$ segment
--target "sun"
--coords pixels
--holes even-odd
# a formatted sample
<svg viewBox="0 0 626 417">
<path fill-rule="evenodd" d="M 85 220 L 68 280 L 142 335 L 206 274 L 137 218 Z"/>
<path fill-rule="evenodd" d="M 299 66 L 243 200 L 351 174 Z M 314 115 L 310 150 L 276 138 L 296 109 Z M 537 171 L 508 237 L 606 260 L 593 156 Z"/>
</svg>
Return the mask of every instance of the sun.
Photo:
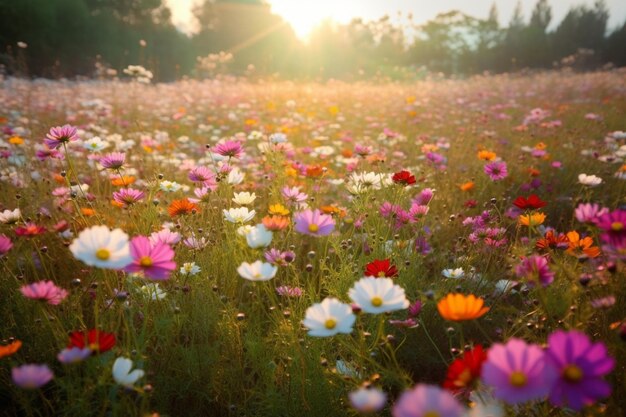
<svg viewBox="0 0 626 417">
<path fill-rule="evenodd" d="M 292 0 L 269 0 L 272 12 L 282 17 L 286 22 L 290 24 L 298 37 L 303 40 L 307 40 L 313 30 L 323 21 L 329 19 L 339 23 L 346 23 L 355 17 L 355 9 L 351 6 L 350 2 L 323 0 L 319 0 L 315 2 L 308 2 Z"/>
</svg>

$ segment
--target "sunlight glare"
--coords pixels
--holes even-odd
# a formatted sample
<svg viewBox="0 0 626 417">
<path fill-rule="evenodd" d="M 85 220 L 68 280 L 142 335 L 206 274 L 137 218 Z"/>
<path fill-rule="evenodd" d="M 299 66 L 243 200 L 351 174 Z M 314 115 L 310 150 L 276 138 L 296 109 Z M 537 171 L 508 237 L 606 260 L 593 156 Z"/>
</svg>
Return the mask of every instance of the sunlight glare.
<svg viewBox="0 0 626 417">
<path fill-rule="evenodd" d="M 273 13 L 280 16 L 290 24 L 299 38 L 305 41 L 314 29 L 327 18 L 339 23 L 346 23 L 355 17 L 356 11 L 352 2 L 346 2 L 326 0 L 319 0 L 315 2 L 305 2 L 290 0 L 269 0 Z"/>
</svg>

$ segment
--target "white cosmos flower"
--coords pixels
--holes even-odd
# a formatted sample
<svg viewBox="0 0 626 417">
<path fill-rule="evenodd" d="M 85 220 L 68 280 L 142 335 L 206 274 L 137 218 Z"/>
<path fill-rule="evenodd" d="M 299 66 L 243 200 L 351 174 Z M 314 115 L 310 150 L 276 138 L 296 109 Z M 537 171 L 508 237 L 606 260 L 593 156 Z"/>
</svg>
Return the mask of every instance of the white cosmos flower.
<svg viewBox="0 0 626 417">
<path fill-rule="evenodd" d="M 305 318 L 302 323 L 309 329 L 308 334 L 315 337 L 322 337 L 333 336 L 339 333 L 350 334 L 356 318 L 350 305 L 341 302 L 334 298 L 326 298 L 321 303 L 317 303 L 310 307 L 306 311 Z"/>
<path fill-rule="evenodd" d="M 181 189 L 181 185 L 176 182 L 168 181 L 161 181 L 159 186 L 162 191 L 169 192 L 175 192 Z"/>
<path fill-rule="evenodd" d="M 578 176 L 579 183 L 592 187 L 598 186 L 599 185 L 603 182 L 602 178 L 598 177 L 594 175 L 589 175 L 582 173 Z"/>
<path fill-rule="evenodd" d="M 69 248 L 74 257 L 91 266 L 108 269 L 121 269 L 128 265 L 133 261 L 129 247 L 129 236 L 119 228 L 112 231 L 106 226 L 101 225 L 92 227 L 81 231 L 77 238 L 75 238 Z"/>
<path fill-rule="evenodd" d="M 237 185 L 244 181 L 243 180 L 245 175 L 237 168 L 233 168 L 229 173 L 227 179 L 228 184 L 233 185 Z"/>
<path fill-rule="evenodd" d="M 92 138 L 87 140 L 83 143 L 83 147 L 88 150 L 92 152 L 98 152 L 110 146 L 109 142 L 103 141 L 100 137 L 96 136 Z"/>
<path fill-rule="evenodd" d="M 0 213 L 0 223 L 9 224 L 15 223 L 19 220 L 21 216 L 21 212 L 19 208 L 17 208 L 13 210 L 5 210 L 1 212 Z"/>
<path fill-rule="evenodd" d="M 198 274 L 201 270 L 201 268 L 194 262 L 187 262 L 183 264 L 183 265 L 180 269 L 180 273 L 184 275 L 187 275 L 192 276 Z"/>
<path fill-rule="evenodd" d="M 465 272 L 464 269 L 459 267 L 460 268 L 452 269 L 446 269 L 442 270 L 442 275 L 447 278 L 454 278 L 456 279 L 461 278 L 465 276 Z"/>
<path fill-rule="evenodd" d="M 223 212 L 225 219 L 226 220 L 232 223 L 245 223 L 253 219 L 256 213 L 254 209 L 250 211 L 247 207 L 241 207 L 237 208 L 231 208 L 228 210 L 224 209 Z"/>
<path fill-rule="evenodd" d="M 242 278 L 252 281 L 266 281 L 271 279 L 277 274 L 278 268 L 269 263 L 263 262 L 258 260 L 251 264 L 244 261 L 237 269 L 237 271 Z"/>
<path fill-rule="evenodd" d="M 364 312 L 375 314 L 393 311 L 407 308 L 409 304 L 403 288 L 394 284 L 392 279 L 388 278 L 381 278 L 365 277 L 361 279 L 350 289 L 348 294 L 351 300 L 359 306 Z"/>
<path fill-rule="evenodd" d="M 143 295 L 149 298 L 154 301 L 160 300 L 164 299 L 168 294 L 160 288 L 158 283 L 150 283 L 143 286 L 139 289 Z"/>
<path fill-rule="evenodd" d="M 241 193 L 234 193 L 234 198 L 231 200 L 235 203 L 243 206 L 251 204 L 255 201 L 256 197 L 256 193 L 243 192 L 239 192 Z"/>
<path fill-rule="evenodd" d="M 381 410 L 385 405 L 387 397 L 384 392 L 377 388 L 368 388 L 362 387 L 357 390 L 349 393 L 349 397 L 352 407 L 358 411 L 364 413 L 372 413 Z"/>
<path fill-rule="evenodd" d="M 245 236 L 249 247 L 254 249 L 263 247 L 267 247 L 271 242 L 273 237 L 273 233 L 267 229 L 263 224 L 258 224 L 249 231 Z"/>
<path fill-rule="evenodd" d="M 133 360 L 123 357 L 118 357 L 115 361 L 113 365 L 112 372 L 113 377 L 116 383 L 126 387 L 132 387 L 138 380 L 144 376 L 144 371 L 139 369 L 131 370 L 133 364 Z"/>
</svg>

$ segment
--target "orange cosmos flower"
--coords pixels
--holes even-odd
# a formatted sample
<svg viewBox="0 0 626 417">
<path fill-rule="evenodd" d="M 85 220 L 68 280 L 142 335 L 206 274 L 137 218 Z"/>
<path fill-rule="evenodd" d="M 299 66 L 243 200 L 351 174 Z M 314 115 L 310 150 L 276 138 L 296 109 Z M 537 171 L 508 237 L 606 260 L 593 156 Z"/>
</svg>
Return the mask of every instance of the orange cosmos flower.
<svg viewBox="0 0 626 417">
<path fill-rule="evenodd" d="M 14 137 L 9 138 L 9 143 L 12 144 L 16 145 L 20 145 L 24 143 L 24 141 L 21 137 L 17 136 L 12 136 Z"/>
<path fill-rule="evenodd" d="M 84 207 L 79 211 L 85 216 L 89 216 L 87 217 L 93 216 L 97 213 L 96 212 L 94 209 Z"/>
<path fill-rule="evenodd" d="M 538 150 L 545 150 L 547 147 L 546 143 L 540 142 L 536 144 L 534 148 Z"/>
<path fill-rule="evenodd" d="M 491 161 L 495 159 L 497 155 L 494 152 L 486 150 L 482 150 L 478 152 L 477 157 L 482 160 L 489 161 Z"/>
<path fill-rule="evenodd" d="M 557 235 L 553 230 L 549 230 L 549 231 L 545 233 L 544 238 L 539 239 L 536 243 L 535 247 L 541 252 L 544 252 L 550 250 L 567 248 L 569 245 L 569 240 L 567 236 L 563 234 Z"/>
<path fill-rule="evenodd" d="M 311 165 L 306 168 L 306 176 L 309 177 L 319 177 L 323 175 L 324 171 L 322 166 L 318 165 Z"/>
<path fill-rule="evenodd" d="M 324 206 L 321 206 L 320 209 L 324 214 L 337 215 L 335 216 L 344 217 L 346 214 L 346 210 L 332 205 L 328 205 Z"/>
<path fill-rule="evenodd" d="M 437 307 L 440 314 L 444 319 L 452 321 L 461 321 L 477 319 L 481 317 L 489 311 L 489 307 L 484 307 L 484 300 L 473 295 L 466 296 L 462 294 L 454 293 L 450 293 L 438 302 Z"/>
<path fill-rule="evenodd" d="M 462 191 L 465 192 L 472 190 L 475 188 L 475 183 L 471 181 L 469 181 L 464 183 L 459 186 Z"/>
<path fill-rule="evenodd" d="M 545 214 L 540 212 L 537 212 L 526 215 L 519 215 L 519 224 L 526 226 L 532 227 L 537 226 L 543 224 L 546 218 Z"/>
<path fill-rule="evenodd" d="M 168 209 L 168 212 L 171 217 L 179 216 L 180 215 L 184 215 L 199 211 L 199 207 L 194 203 L 191 202 L 186 198 L 178 200 L 174 200 L 170 205 Z"/>
<path fill-rule="evenodd" d="M 535 177 L 539 176 L 541 172 L 539 170 L 532 167 L 530 168 L 528 168 L 528 173 L 529 171 L 530 176 Z"/>
<path fill-rule="evenodd" d="M 266 229 L 272 231 L 277 231 L 286 229 L 290 223 L 290 218 L 276 215 L 266 216 L 261 220 Z"/>
<path fill-rule="evenodd" d="M 16 340 L 11 343 L 7 345 L 0 345 L 0 358 L 12 355 L 18 351 L 21 347 L 22 346 L 22 342 L 18 340 Z"/>
<path fill-rule="evenodd" d="M 124 176 L 120 177 L 116 177 L 111 179 L 111 184 L 114 186 L 126 186 L 130 185 L 134 183 L 136 179 L 134 176 Z"/>
<path fill-rule="evenodd" d="M 582 258 L 586 257 L 593 258 L 599 256 L 601 252 L 599 248 L 593 246 L 593 239 L 587 236 L 581 240 L 579 233 L 575 231 L 572 231 L 566 234 L 569 241 L 569 245 L 566 251 L 568 254 Z"/>
</svg>

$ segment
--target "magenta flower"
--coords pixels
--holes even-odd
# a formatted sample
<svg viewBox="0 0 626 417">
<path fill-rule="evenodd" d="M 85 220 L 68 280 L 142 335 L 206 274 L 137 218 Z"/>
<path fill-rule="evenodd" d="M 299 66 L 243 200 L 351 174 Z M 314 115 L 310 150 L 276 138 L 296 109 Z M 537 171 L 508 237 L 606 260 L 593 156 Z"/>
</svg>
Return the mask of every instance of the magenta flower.
<svg viewBox="0 0 626 417">
<path fill-rule="evenodd" d="M 102 156 L 99 160 L 100 164 L 103 168 L 113 170 L 117 170 L 121 169 L 125 162 L 125 154 L 120 152 L 113 152 Z"/>
<path fill-rule="evenodd" d="M 68 296 L 68 291 L 58 287 L 51 281 L 40 281 L 32 284 L 26 285 L 20 288 L 21 293 L 27 298 L 35 300 L 41 300 L 53 305 L 57 305 Z"/>
<path fill-rule="evenodd" d="M 392 413 L 393 417 L 429 417 L 433 416 L 442 417 L 459 417 L 463 415 L 464 409 L 452 394 L 445 390 L 436 386 L 424 384 L 418 384 L 411 390 L 404 392 L 397 401 L 393 408 Z"/>
<path fill-rule="evenodd" d="M 293 298 L 301 297 L 303 293 L 302 289 L 298 287 L 280 286 L 276 288 L 276 290 L 277 294 L 281 296 Z"/>
<path fill-rule="evenodd" d="M 424 188 L 411 202 L 420 205 L 427 205 L 432 199 L 434 195 L 434 190 L 430 188 Z"/>
<path fill-rule="evenodd" d="M 318 209 L 312 210 L 308 209 L 294 214 L 295 230 L 300 233 L 315 236 L 324 236 L 333 232 L 335 224 L 334 220 L 331 215 L 322 214 Z"/>
<path fill-rule="evenodd" d="M 295 253 L 291 251 L 283 251 L 273 248 L 265 252 L 264 256 L 267 261 L 268 262 L 274 265 L 284 266 L 287 265 L 295 260 Z"/>
<path fill-rule="evenodd" d="M 1 258 L 9 252 L 9 251 L 13 246 L 13 244 L 10 238 L 3 234 L 1 234 L 0 237 L 0 258 Z"/>
<path fill-rule="evenodd" d="M 557 376 L 556 371 L 547 361 L 543 350 L 537 345 L 528 344 L 522 340 L 513 337 L 505 344 L 495 344 L 489 349 L 487 360 L 483 365 L 482 374 L 483 383 L 494 388 L 493 396 L 510 404 L 517 404 L 541 398 L 547 396 Z"/>
<path fill-rule="evenodd" d="M 243 152 L 243 147 L 241 142 L 229 140 L 222 143 L 218 144 L 213 148 L 213 152 L 222 156 L 232 158 L 236 158 L 240 157 Z"/>
<path fill-rule="evenodd" d="M 579 331 L 573 330 L 569 331 L 557 330 L 548 337 L 548 348 L 546 354 L 547 359 L 557 371 L 559 375 L 551 389 L 549 398 L 551 403 L 557 406 L 566 406 L 575 410 L 581 410 L 584 406 L 593 404 L 597 399 L 608 397 L 611 392 L 611 386 L 601 378 L 609 373 L 615 366 L 615 360 L 608 355 L 605 345 L 601 342 L 593 343 L 587 335 Z"/>
<path fill-rule="evenodd" d="M 217 188 L 216 175 L 213 171 L 206 167 L 202 166 L 197 166 L 189 171 L 188 178 L 193 182 L 202 183 L 206 187 L 213 189 Z"/>
<path fill-rule="evenodd" d="M 582 223 L 595 223 L 598 217 L 608 213 L 608 208 L 600 207 L 598 204 L 582 203 L 575 209 L 575 216 L 578 221 Z"/>
<path fill-rule="evenodd" d="M 63 144 L 71 141 L 75 141 L 79 139 L 77 132 L 77 128 L 67 124 L 61 127 L 57 126 L 50 129 L 49 133 L 46 134 L 46 138 L 44 140 L 45 144 L 51 149 L 57 149 Z"/>
<path fill-rule="evenodd" d="M 124 269 L 131 273 L 142 272 L 147 277 L 156 280 L 167 280 L 171 271 L 176 268 L 176 264 L 173 260 L 175 254 L 169 245 L 158 241 L 154 246 L 146 236 L 138 236 L 130 240 L 130 253 L 134 261 Z"/>
<path fill-rule="evenodd" d="M 54 378 L 54 374 L 47 365 L 26 364 L 21 366 L 12 368 L 11 373 L 13 382 L 19 387 L 25 389 L 36 389 L 46 384 Z"/>
<path fill-rule="evenodd" d="M 300 191 L 299 187 L 291 187 L 285 186 L 281 191 L 281 193 L 288 203 L 297 203 L 305 201 L 308 197 L 308 195 Z"/>
<path fill-rule="evenodd" d="M 533 286 L 539 283 L 545 287 L 551 284 L 554 279 L 555 273 L 549 269 L 548 262 L 545 257 L 537 255 L 531 255 L 531 256 L 524 258 L 521 263 L 517 265 L 515 271 L 517 276 L 526 280 L 529 286 Z"/>
<path fill-rule="evenodd" d="M 597 227 L 605 232 L 601 235 L 601 239 L 607 244 L 617 249 L 622 249 L 626 248 L 626 210 L 616 209 L 597 218 L 596 223 Z"/>
<path fill-rule="evenodd" d="M 130 188 L 125 188 L 113 193 L 113 200 L 124 207 L 128 207 L 143 200 L 146 194 L 142 191 Z"/>
<path fill-rule="evenodd" d="M 508 176 L 507 164 L 502 161 L 494 161 L 489 163 L 484 166 L 484 172 L 489 176 L 492 181 L 498 181 L 503 179 Z"/>
</svg>

